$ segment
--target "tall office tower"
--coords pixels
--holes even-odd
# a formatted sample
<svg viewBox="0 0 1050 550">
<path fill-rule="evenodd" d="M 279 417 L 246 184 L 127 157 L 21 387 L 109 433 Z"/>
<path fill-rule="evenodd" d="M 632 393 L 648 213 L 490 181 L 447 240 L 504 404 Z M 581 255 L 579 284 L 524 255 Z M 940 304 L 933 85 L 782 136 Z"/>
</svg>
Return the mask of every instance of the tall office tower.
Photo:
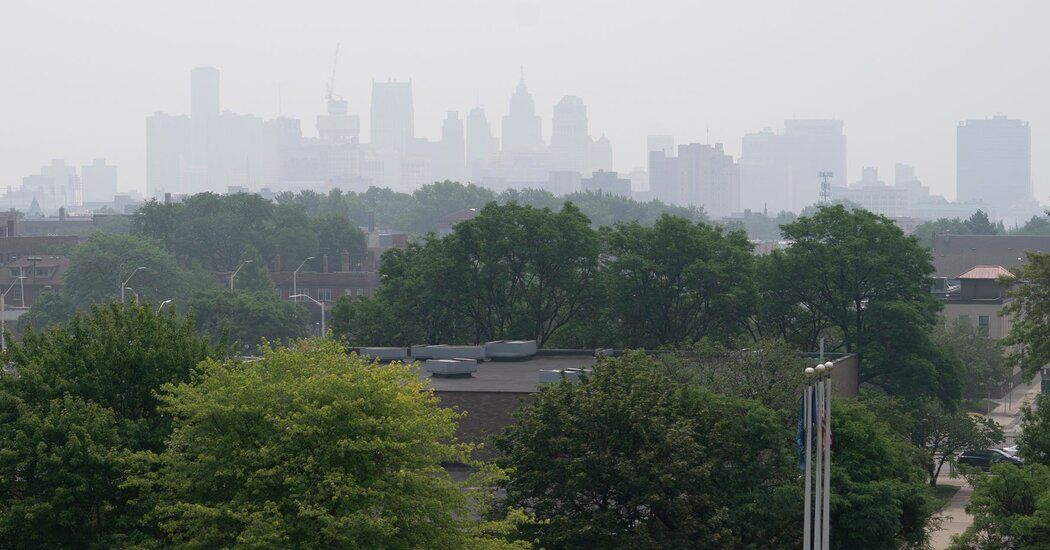
<svg viewBox="0 0 1050 550">
<path fill-rule="evenodd" d="M 962 202 L 980 201 L 1004 210 L 1014 206 L 1032 202 L 1030 127 L 1027 122 L 1009 119 L 1002 115 L 997 115 L 991 119 L 962 121 L 957 128 L 957 201 Z"/>
<path fill-rule="evenodd" d="M 797 213 L 818 201 L 821 172 L 832 172 L 831 185 L 842 187 L 846 179 L 846 138 L 843 133 L 843 122 L 836 120 L 787 120 L 783 132 L 764 131 L 745 135 L 742 141 L 742 153 L 740 162 L 742 207 L 754 210 L 767 210 L 772 214 L 786 209 Z"/>
<path fill-rule="evenodd" d="M 372 96 L 370 133 L 372 146 L 378 149 L 399 152 L 405 152 L 414 138 L 414 113 L 411 82 L 401 82 L 389 81 L 385 83 L 373 83 Z"/>
<path fill-rule="evenodd" d="M 843 132 L 843 122 L 839 120 L 787 120 L 785 124 L 785 138 L 787 139 L 792 211 L 799 212 L 804 208 L 818 202 L 821 181 L 819 175 L 822 171 L 834 173 L 829 182 L 833 185 L 844 186 L 847 181 L 846 164 L 846 138 Z"/>
<path fill-rule="evenodd" d="M 51 197 L 50 204 L 42 205 L 46 210 L 56 209 L 60 207 L 80 206 L 82 202 L 82 191 L 80 179 L 77 175 L 75 167 L 66 165 L 63 159 L 54 159 L 50 165 L 41 168 L 41 175 L 51 180 L 54 190 L 50 193 Z"/>
<path fill-rule="evenodd" d="M 439 157 L 437 164 L 436 180 L 450 180 L 463 182 L 465 178 L 465 149 L 464 126 L 457 111 L 448 111 L 446 119 L 443 123 Z"/>
<path fill-rule="evenodd" d="M 744 135 L 742 141 L 742 154 L 739 162 L 741 177 L 741 204 L 742 208 L 760 212 L 766 212 L 772 217 L 780 212 L 792 210 L 791 201 L 790 174 L 784 135 L 766 129 L 761 132 Z"/>
<path fill-rule="evenodd" d="M 219 89 L 219 70 L 212 67 L 198 67 L 191 70 L 191 95 L 190 116 L 195 119 L 206 118 L 216 118 L 220 112 Z"/>
<path fill-rule="evenodd" d="M 81 168 L 81 181 L 84 202 L 112 202 L 117 192 L 117 166 L 107 165 L 105 159 L 94 159 L 91 165 L 86 165 Z"/>
<path fill-rule="evenodd" d="M 477 167 L 483 167 L 492 163 L 499 147 L 498 139 L 493 134 L 483 109 L 479 107 L 471 110 L 466 118 L 465 131 L 465 159 L 473 174 Z"/>
<path fill-rule="evenodd" d="M 158 112 L 146 118 L 146 197 L 161 197 L 166 193 L 181 193 L 181 174 L 184 167 L 184 156 L 188 154 L 191 131 L 188 116 L 173 116 Z"/>
<path fill-rule="evenodd" d="M 658 151 L 663 152 L 665 156 L 674 156 L 675 152 L 675 141 L 673 135 L 649 135 L 646 140 L 647 148 L 647 153 L 657 152 Z"/>
<path fill-rule="evenodd" d="M 590 148 L 589 155 L 590 165 L 587 169 L 587 172 L 604 171 L 611 171 L 613 162 L 613 156 L 611 143 L 607 137 L 603 134 L 602 136 L 590 143 Z"/>
<path fill-rule="evenodd" d="M 694 143 L 678 146 L 678 182 L 680 190 L 680 199 L 683 203 L 703 206 L 708 215 L 714 218 L 724 217 L 740 210 L 740 178 L 739 167 L 732 157 L 724 153 L 723 145 L 719 143 L 712 145 Z"/>
<path fill-rule="evenodd" d="M 585 175 L 590 165 L 589 156 L 589 150 L 591 143 L 588 130 L 587 109 L 581 98 L 574 96 L 565 96 L 554 106 L 552 120 L 552 130 L 550 142 L 550 150 L 554 169 L 561 171 L 575 171 Z"/>
<path fill-rule="evenodd" d="M 543 147 L 542 130 L 540 117 L 535 114 L 535 107 L 533 99 L 526 86 L 523 74 L 512 97 L 511 95 L 509 114 L 503 117 L 502 128 L 502 148 L 504 153 L 520 153 L 539 152 Z"/>
<path fill-rule="evenodd" d="M 654 198 L 668 204 L 683 204 L 679 181 L 678 158 L 662 148 L 651 152 L 648 156 L 649 188 L 650 195 Z"/>
</svg>

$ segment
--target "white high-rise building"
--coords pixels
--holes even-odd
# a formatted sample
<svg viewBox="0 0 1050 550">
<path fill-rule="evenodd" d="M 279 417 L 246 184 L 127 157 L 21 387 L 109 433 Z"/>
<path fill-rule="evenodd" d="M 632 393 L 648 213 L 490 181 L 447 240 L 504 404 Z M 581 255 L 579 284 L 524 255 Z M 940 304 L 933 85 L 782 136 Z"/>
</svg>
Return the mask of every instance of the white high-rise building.
<svg viewBox="0 0 1050 550">
<path fill-rule="evenodd" d="M 1020 120 L 1009 119 L 1001 114 L 989 119 L 964 121 L 957 127 L 957 200 L 962 203 L 981 202 L 1004 210 L 1020 206 L 1029 207 L 1033 201 L 1031 174 L 1031 133 L 1028 123 Z"/>
<path fill-rule="evenodd" d="M 112 202 L 117 192 L 117 167 L 106 163 L 105 159 L 94 159 L 91 165 L 81 166 L 81 184 L 84 202 Z"/>
<path fill-rule="evenodd" d="M 471 110 L 466 118 L 465 131 L 465 159 L 472 178 L 480 178 L 493 163 L 499 148 L 499 141 L 492 133 L 490 126 L 483 109 L 479 107 Z"/>
<path fill-rule="evenodd" d="M 843 132 L 843 122 L 838 120 L 787 120 L 783 132 L 766 131 L 744 135 L 740 162 L 742 206 L 746 209 L 765 210 L 774 213 L 784 210 L 797 212 L 817 202 L 821 183 L 820 172 L 832 172 L 830 183 L 834 186 L 844 187 L 847 180 L 846 167 L 846 138 Z"/>
<path fill-rule="evenodd" d="M 554 170 L 563 171 L 574 171 L 585 174 L 590 166 L 589 152 L 592 144 L 588 128 L 587 109 L 581 98 L 574 96 L 565 96 L 554 106 L 553 113 L 550 146 L 551 160 Z"/>
<path fill-rule="evenodd" d="M 414 112 L 411 82 L 400 82 L 390 81 L 383 83 L 373 83 L 372 96 L 370 134 L 372 146 L 377 149 L 398 152 L 406 152 L 415 136 L 414 127 Z"/>
<path fill-rule="evenodd" d="M 542 126 L 540 117 L 535 114 L 535 105 L 533 99 L 526 86 L 523 74 L 510 101 L 509 114 L 503 117 L 502 134 L 502 150 L 506 153 L 534 153 L 543 149 Z"/>
</svg>

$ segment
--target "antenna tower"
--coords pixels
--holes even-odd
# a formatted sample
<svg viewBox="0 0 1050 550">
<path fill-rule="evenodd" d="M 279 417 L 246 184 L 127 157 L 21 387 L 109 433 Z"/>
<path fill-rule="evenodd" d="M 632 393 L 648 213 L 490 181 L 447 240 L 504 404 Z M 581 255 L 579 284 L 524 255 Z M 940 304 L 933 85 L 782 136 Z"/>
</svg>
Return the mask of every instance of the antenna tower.
<svg viewBox="0 0 1050 550">
<path fill-rule="evenodd" d="M 818 174 L 821 179 L 819 198 L 819 203 L 823 205 L 827 205 L 831 203 L 831 184 L 830 179 L 834 176 L 833 172 L 827 171 L 823 171 Z"/>
</svg>

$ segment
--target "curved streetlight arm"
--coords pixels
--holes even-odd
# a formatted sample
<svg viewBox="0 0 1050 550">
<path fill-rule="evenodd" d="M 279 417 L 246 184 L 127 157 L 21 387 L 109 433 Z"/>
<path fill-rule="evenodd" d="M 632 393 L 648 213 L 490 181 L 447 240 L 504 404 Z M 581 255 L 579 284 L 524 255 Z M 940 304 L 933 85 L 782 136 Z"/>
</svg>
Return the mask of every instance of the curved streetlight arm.
<svg viewBox="0 0 1050 550">
<path fill-rule="evenodd" d="M 321 331 L 322 337 L 326 337 L 325 314 L 325 308 L 323 303 L 311 297 L 307 294 L 295 294 L 289 298 L 295 298 L 304 297 L 308 299 L 318 305 L 321 311 Z"/>
<path fill-rule="evenodd" d="M 167 299 L 169 300 L 164 300 L 160 305 L 157 310 L 158 315 L 164 307 L 166 305 L 172 302 L 174 300 L 172 299 Z"/>
<path fill-rule="evenodd" d="M 303 260 L 301 264 L 293 271 L 293 294 L 298 294 L 297 285 L 297 274 L 308 261 L 315 259 L 315 257 L 308 257 Z M 294 301 L 298 301 L 297 299 Z"/>
<path fill-rule="evenodd" d="M 233 290 L 234 278 L 239 272 L 246 264 L 253 263 L 253 260 L 245 260 L 239 265 L 235 271 L 231 274 L 230 279 L 230 289 Z"/>
<path fill-rule="evenodd" d="M 125 300 L 125 291 L 128 283 L 139 271 L 147 269 L 145 266 L 139 266 L 133 270 L 131 274 L 125 279 L 121 286 L 121 303 L 123 304 Z"/>
<path fill-rule="evenodd" d="M 3 296 L 7 296 L 5 295 L 10 292 L 15 284 L 19 283 L 22 280 L 27 278 L 23 276 L 19 276 L 15 278 L 15 279 L 7 289 L 3 292 Z"/>
</svg>

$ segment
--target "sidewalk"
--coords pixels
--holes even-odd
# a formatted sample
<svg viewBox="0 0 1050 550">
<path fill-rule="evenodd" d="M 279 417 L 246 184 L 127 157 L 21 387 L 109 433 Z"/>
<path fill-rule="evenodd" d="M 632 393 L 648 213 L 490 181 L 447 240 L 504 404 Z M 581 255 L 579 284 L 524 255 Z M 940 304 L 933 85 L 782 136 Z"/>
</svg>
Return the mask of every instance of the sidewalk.
<svg viewBox="0 0 1050 550">
<path fill-rule="evenodd" d="M 1038 376 L 1030 383 L 1022 383 L 1014 387 L 1007 396 L 992 401 L 997 404 L 988 417 L 998 422 L 1003 429 L 1006 440 L 1004 446 L 1012 445 L 1020 430 L 1021 410 L 1023 406 L 1031 404 L 1040 393 L 1040 380 Z"/>
<path fill-rule="evenodd" d="M 952 479 L 943 473 L 938 479 L 939 484 L 960 486 L 960 488 L 945 507 L 936 515 L 941 521 L 940 529 L 931 534 L 931 547 L 935 550 L 948 549 L 952 536 L 962 533 L 972 524 L 973 519 L 965 510 L 972 492 L 972 487 L 961 477 Z M 1003 428 L 1005 439 L 1003 446 L 1012 446 L 1020 430 L 1021 410 L 1023 406 L 1031 404 L 1040 393 L 1040 382 L 1037 376 L 1032 383 L 1023 383 L 1014 387 L 1009 394 L 1000 399 L 992 400 L 996 405 L 988 416 L 997 422 Z"/>
<path fill-rule="evenodd" d="M 938 485 L 956 485 L 960 488 L 945 507 L 936 516 L 940 521 L 940 529 L 932 533 L 930 539 L 931 547 L 935 550 L 943 550 L 948 548 L 953 536 L 963 533 L 973 523 L 973 518 L 967 513 L 965 509 L 970 499 L 972 488 L 962 477 L 952 479 L 943 474 L 938 479 Z"/>
</svg>

